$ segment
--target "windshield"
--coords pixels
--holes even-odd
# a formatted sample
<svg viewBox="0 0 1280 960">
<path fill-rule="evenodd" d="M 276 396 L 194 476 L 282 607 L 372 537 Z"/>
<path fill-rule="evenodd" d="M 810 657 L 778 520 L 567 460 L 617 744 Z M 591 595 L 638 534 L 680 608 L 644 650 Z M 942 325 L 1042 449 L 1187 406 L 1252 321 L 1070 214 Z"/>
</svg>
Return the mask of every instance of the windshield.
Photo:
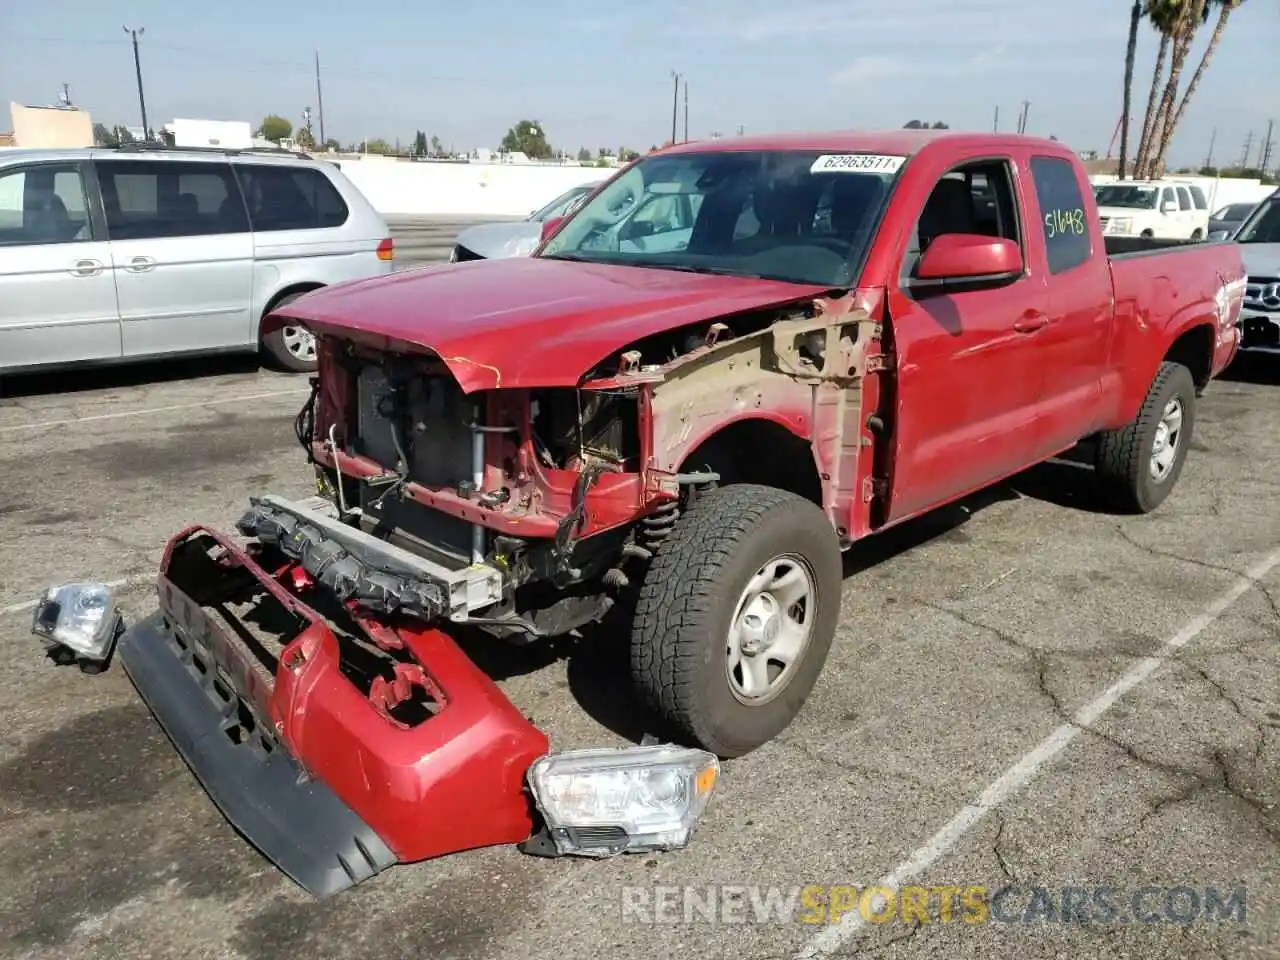
<svg viewBox="0 0 1280 960">
<path fill-rule="evenodd" d="M 1280 243 L 1280 199 L 1273 195 L 1262 203 L 1243 226 L 1235 238 L 1237 243 Z"/>
<path fill-rule="evenodd" d="M 1219 220 L 1242 220 L 1251 212 L 1255 205 L 1248 203 L 1235 203 L 1224 207 L 1213 214 L 1212 219 Z"/>
<path fill-rule="evenodd" d="M 1098 206 L 1115 207 L 1125 207 L 1139 209 L 1155 209 L 1158 192 L 1158 188 L 1151 186 L 1125 185 L 1105 185 L 1096 190 L 1096 202 Z"/>
<path fill-rule="evenodd" d="M 530 214 L 527 220 L 537 222 L 541 222 L 557 216 L 563 216 L 570 212 L 575 201 L 580 200 L 593 189 L 594 185 L 585 185 L 575 187 L 557 197 L 546 205 Z"/>
<path fill-rule="evenodd" d="M 767 278 L 835 287 L 848 287 L 880 221 L 889 190 L 905 160 L 904 156 L 830 155 L 815 151 L 775 151 L 695 152 L 639 159 L 582 206 L 542 250 L 541 257 Z"/>
</svg>

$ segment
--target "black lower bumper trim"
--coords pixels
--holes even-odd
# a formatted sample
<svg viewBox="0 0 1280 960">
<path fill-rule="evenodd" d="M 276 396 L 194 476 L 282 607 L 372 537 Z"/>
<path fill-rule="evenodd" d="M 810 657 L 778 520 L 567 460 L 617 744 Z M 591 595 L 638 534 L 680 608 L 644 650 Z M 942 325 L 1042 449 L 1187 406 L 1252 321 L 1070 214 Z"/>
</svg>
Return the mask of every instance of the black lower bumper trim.
<svg viewBox="0 0 1280 960">
<path fill-rule="evenodd" d="M 159 612 L 132 626 L 121 638 L 117 652 L 135 688 L 220 811 L 242 835 L 281 870 L 315 897 L 327 897 L 372 877 L 398 860 L 384 842 L 324 784 L 307 779 L 283 746 L 266 751 L 257 743 L 236 743 L 226 732 L 226 711 L 218 707 L 196 675 L 179 657 L 163 614 Z"/>
</svg>

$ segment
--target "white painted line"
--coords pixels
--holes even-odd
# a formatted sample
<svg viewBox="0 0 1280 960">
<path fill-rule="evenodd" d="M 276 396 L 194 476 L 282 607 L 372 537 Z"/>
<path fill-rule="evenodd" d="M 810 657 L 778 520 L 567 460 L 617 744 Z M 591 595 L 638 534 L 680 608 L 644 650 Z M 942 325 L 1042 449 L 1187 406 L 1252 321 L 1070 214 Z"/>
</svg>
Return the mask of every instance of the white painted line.
<svg viewBox="0 0 1280 960">
<path fill-rule="evenodd" d="M 1032 780 L 1043 766 L 1051 761 L 1081 733 L 1126 694 L 1149 677 L 1169 660 L 1172 655 L 1195 639 L 1248 591 L 1280 564 L 1280 549 L 1276 549 L 1246 571 L 1237 583 L 1214 600 L 1163 645 L 1159 652 L 1138 662 L 1118 680 L 1075 713 L 1071 721 L 1058 727 L 985 789 L 976 800 L 967 805 L 920 848 L 874 885 L 896 891 L 944 856 L 989 812 Z M 826 956 L 847 946 L 866 924 L 861 911 L 852 911 L 813 937 L 796 956 L 796 960 Z M 876 914 L 884 912 L 884 904 L 876 908 Z"/>
<path fill-rule="evenodd" d="M 155 580 L 158 574 L 158 566 L 156 571 L 136 575 L 107 582 L 102 584 L 112 589 L 131 586 L 141 583 Z M 11 604 L 0 608 L 0 616 L 24 612 L 35 608 L 39 601 L 38 598 L 33 600 Z"/>
<path fill-rule="evenodd" d="M 124 411 L 27 424 L 0 426 L 0 433 L 7 433 L 53 427 L 73 425 L 82 423 L 137 416 L 142 416 L 218 405 L 252 401 L 291 396 L 300 396 L 310 392 L 308 388 L 231 397 L 212 400 L 130 411 Z"/>
</svg>

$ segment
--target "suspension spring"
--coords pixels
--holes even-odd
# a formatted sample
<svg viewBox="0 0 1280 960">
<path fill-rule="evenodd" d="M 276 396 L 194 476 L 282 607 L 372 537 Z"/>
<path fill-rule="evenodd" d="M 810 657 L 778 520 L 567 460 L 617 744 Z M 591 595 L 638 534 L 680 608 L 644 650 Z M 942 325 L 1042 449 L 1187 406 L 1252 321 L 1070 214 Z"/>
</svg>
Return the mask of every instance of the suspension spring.
<svg viewBox="0 0 1280 960">
<path fill-rule="evenodd" d="M 650 515 L 640 521 L 640 526 L 642 546 L 650 550 L 656 549 L 670 536 L 680 516 L 681 509 L 679 500 L 673 500 L 662 504 Z"/>
</svg>

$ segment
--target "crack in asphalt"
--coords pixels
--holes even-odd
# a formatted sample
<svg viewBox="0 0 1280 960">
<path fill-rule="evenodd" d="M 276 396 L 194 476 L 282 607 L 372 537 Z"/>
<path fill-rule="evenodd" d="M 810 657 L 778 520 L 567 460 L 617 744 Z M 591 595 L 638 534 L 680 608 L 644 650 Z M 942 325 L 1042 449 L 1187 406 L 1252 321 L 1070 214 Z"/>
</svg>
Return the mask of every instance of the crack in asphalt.
<svg viewBox="0 0 1280 960">
<path fill-rule="evenodd" d="M 1007 879 L 1016 881 L 1017 877 L 1009 865 L 1001 850 L 1001 844 L 1007 824 L 1007 819 L 999 810 L 993 811 L 998 820 L 998 828 L 992 843 L 992 851 L 1002 872 Z"/>
</svg>

